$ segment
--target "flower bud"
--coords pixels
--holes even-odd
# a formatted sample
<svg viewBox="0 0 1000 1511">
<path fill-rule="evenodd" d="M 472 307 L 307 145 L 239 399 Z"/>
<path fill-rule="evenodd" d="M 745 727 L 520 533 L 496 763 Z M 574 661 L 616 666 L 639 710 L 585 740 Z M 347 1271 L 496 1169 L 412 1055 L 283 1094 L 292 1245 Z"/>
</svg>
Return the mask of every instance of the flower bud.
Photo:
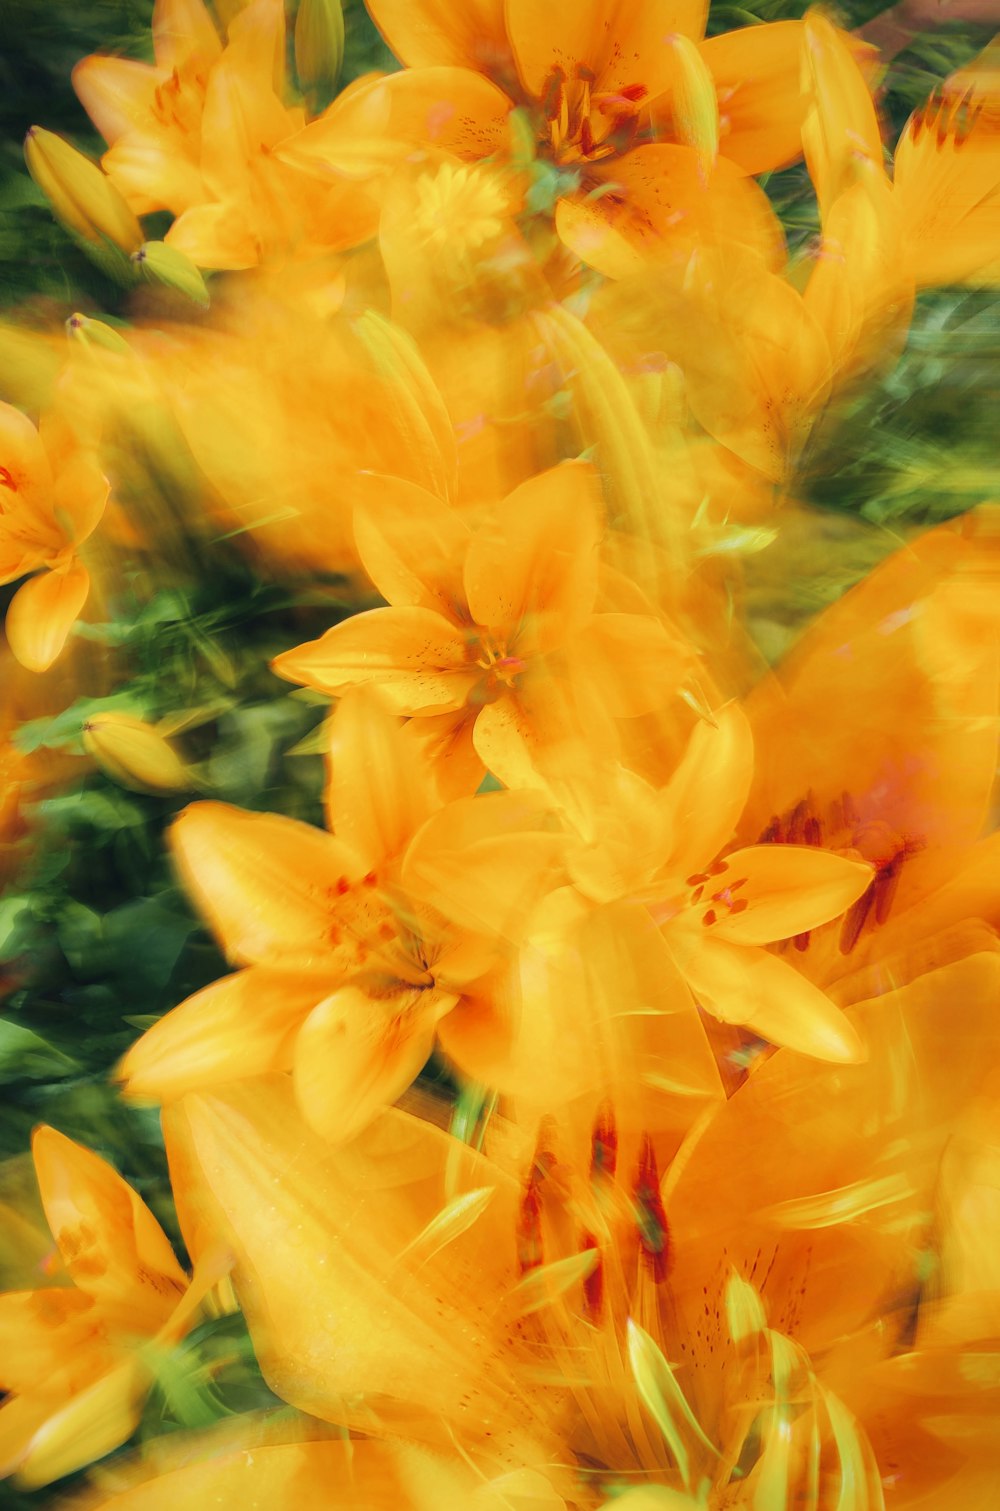
<svg viewBox="0 0 1000 1511">
<path fill-rule="evenodd" d="M 301 0 L 296 18 L 294 35 L 295 63 L 299 81 L 303 89 L 332 94 L 338 79 L 343 59 L 345 35 L 344 20 L 341 0 Z"/>
<path fill-rule="evenodd" d="M 162 241 L 145 242 L 132 256 L 132 261 L 147 281 L 161 284 L 180 293 L 203 308 L 207 308 L 211 300 L 202 273 L 186 254 Z"/>
<path fill-rule="evenodd" d="M 671 40 L 677 71 L 672 97 L 675 128 L 680 141 L 696 150 L 701 179 L 706 180 L 718 157 L 720 128 L 717 93 L 714 79 L 697 46 L 687 37 L 676 35 Z"/>
<path fill-rule="evenodd" d="M 98 246 L 107 241 L 128 255 L 142 243 L 142 232 L 138 221 L 117 189 L 97 165 L 60 137 L 39 127 L 32 127 L 27 134 L 24 151 L 29 172 L 48 200 L 57 218 L 86 244 Z"/>
<path fill-rule="evenodd" d="M 120 355 L 131 356 L 131 350 L 124 338 L 117 330 L 103 321 L 75 312 L 66 322 L 66 332 L 71 342 L 86 351 L 96 350 L 107 351 Z"/>
<path fill-rule="evenodd" d="M 162 735 L 148 723 L 124 714 L 106 713 L 93 716 L 84 725 L 83 743 L 86 750 L 112 780 L 135 791 L 157 794 L 189 790 L 196 785 L 191 770 Z"/>
</svg>

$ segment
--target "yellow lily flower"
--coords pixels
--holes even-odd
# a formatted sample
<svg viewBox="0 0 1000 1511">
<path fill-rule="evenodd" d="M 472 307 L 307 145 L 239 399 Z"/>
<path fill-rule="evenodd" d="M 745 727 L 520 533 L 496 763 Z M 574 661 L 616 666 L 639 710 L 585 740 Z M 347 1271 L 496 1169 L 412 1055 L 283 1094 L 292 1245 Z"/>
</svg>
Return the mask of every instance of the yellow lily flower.
<svg viewBox="0 0 1000 1511">
<path fill-rule="evenodd" d="M 44 1485 L 119 1447 L 136 1427 L 153 1376 L 141 1350 L 167 1346 L 181 1338 L 191 1325 L 201 1301 L 223 1272 L 214 1256 L 193 1285 L 178 1264 L 165 1234 L 138 1195 L 104 1160 L 45 1125 L 33 1134 L 33 1152 L 42 1205 L 71 1285 L 0 1295 L 0 1383 L 8 1395 L 0 1409 L 0 1476 L 14 1473 L 28 1486 Z"/>
<path fill-rule="evenodd" d="M 137 213 L 169 208 L 177 216 L 164 241 L 202 268 L 248 268 L 275 252 L 286 254 L 307 243 L 336 249 L 368 239 L 377 227 L 378 205 L 361 182 L 328 178 L 324 184 L 279 160 L 274 149 L 300 133 L 306 122 L 303 109 L 282 103 L 286 23 L 282 0 L 252 0 L 230 19 L 225 46 L 201 0 L 157 0 L 153 17 L 155 65 L 93 55 L 76 66 L 73 85 L 93 121 L 111 145 L 103 161 L 108 176 Z"/>
<path fill-rule="evenodd" d="M 177 819 L 170 840 L 184 882 L 233 962 L 245 968 L 196 994 L 155 1025 L 127 1054 L 119 1069 L 128 1096 L 167 1101 L 194 1087 L 291 1068 L 298 1102 L 311 1124 L 329 1138 L 348 1138 L 406 1090 L 432 1052 L 437 1024 L 470 992 L 489 994 L 487 978 L 523 929 L 533 901 L 554 876 L 563 840 L 545 827 L 540 803 L 510 792 L 463 800 L 442 807 L 406 734 L 369 692 L 344 698 L 332 720 L 327 814 L 332 834 L 277 815 L 247 813 L 217 802 L 195 803 Z"/>
<path fill-rule="evenodd" d="M 90 455 L 71 440 L 53 419 L 39 432 L 27 417 L 11 406 L 0 403 L 0 583 L 9 582 L 43 567 L 50 569 L 44 575 L 31 577 L 17 590 L 7 610 L 6 631 L 11 650 L 22 665 L 34 671 L 46 671 L 60 653 L 89 593 L 90 575 L 74 553 L 97 526 L 105 509 L 109 486 Z"/>
<path fill-rule="evenodd" d="M 510 787 L 538 785 L 539 762 L 589 727 L 594 709 L 628 717 L 660 706 L 679 681 L 687 652 L 653 613 L 599 612 L 599 553 L 602 525 L 596 474 L 588 464 L 565 463 L 520 485 L 475 533 L 455 510 L 413 486 L 381 478 L 356 519 L 356 541 L 367 571 L 391 606 L 356 615 L 331 628 L 322 638 L 278 655 L 272 667 L 280 675 L 335 697 L 358 685 L 376 685 L 397 713 L 410 717 L 424 736 L 448 792 L 473 791 L 487 769 Z M 626 657 L 632 674 L 621 675 Z"/>
<path fill-rule="evenodd" d="M 857 1031 L 874 1049 L 865 1065 L 831 1066 L 781 1049 L 699 1122 L 662 1178 L 656 1138 L 620 1124 L 611 1103 L 584 1125 L 578 1112 L 497 1131 L 494 1156 L 478 1155 L 426 1122 L 393 1109 L 347 1146 L 331 1151 L 305 1125 L 281 1076 L 185 1098 L 164 1114 L 169 1157 L 184 1223 L 210 1231 L 236 1255 L 234 1278 L 263 1372 L 274 1390 L 301 1409 L 362 1434 L 425 1446 L 442 1462 L 473 1463 L 485 1483 L 516 1472 L 536 1474 L 566 1506 L 591 1511 L 616 1491 L 637 1487 L 688 1497 L 714 1510 L 795 1503 L 825 1465 L 815 1504 L 834 1511 L 849 1485 L 855 1507 L 876 1509 L 893 1463 L 876 1459 L 849 1401 L 859 1382 L 904 1340 L 920 1278 L 922 1248 L 933 1242 L 931 1202 L 956 1118 L 987 1075 L 997 1042 L 995 1006 L 1000 960 L 993 946 L 852 1011 Z M 952 1034 L 952 1003 L 964 1003 L 966 1033 Z"/>
<path fill-rule="evenodd" d="M 1000 647 L 998 515 L 991 505 L 925 534 L 892 556 L 821 615 L 785 660 L 748 698 L 746 707 L 759 757 L 738 835 L 743 842 L 815 847 L 860 856 L 876 867 L 870 883 L 837 926 L 801 933 L 790 946 L 799 968 L 823 986 L 871 968 L 892 985 L 907 950 L 926 942 L 932 933 L 974 917 L 998 921 L 989 875 L 993 839 L 978 842 L 987 824 L 996 769 Z"/>
<path fill-rule="evenodd" d="M 380 82 L 369 98 L 383 102 L 382 133 L 427 148 L 444 148 L 471 162 L 504 152 L 511 108 L 522 110 L 534 151 L 554 176 L 555 226 L 564 243 L 583 260 L 614 278 L 642 266 L 645 259 L 723 238 L 747 247 L 768 263 L 781 259 L 781 233 L 762 194 L 747 175 L 792 161 L 799 153 L 800 103 L 797 74 L 798 22 L 752 29 L 704 41 L 705 6 L 664 0 L 607 7 L 606 0 L 563 0 L 543 15 L 529 0 L 480 5 L 466 12 L 442 7 L 437 0 L 371 0 L 372 16 L 406 69 Z M 293 160 L 335 166 L 343 156 L 332 113 L 311 124 L 286 150 Z"/>
<path fill-rule="evenodd" d="M 802 845 L 730 847 L 753 776 L 753 743 L 748 720 L 738 705 L 730 704 L 695 728 L 683 757 L 668 782 L 659 789 L 624 767 L 594 769 L 581 780 L 568 777 L 563 788 L 581 840 L 566 856 L 570 877 L 581 893 L 597 906 L 625 898 L 642 904 L 658 926 L 666 954 L 703 1008 L 724 1022 L 746 1026 L 765 1039 L 828 1059 L 850 1061 L 863 1056 L 862 1046 L 842 1013 L 811 981 L 763 947 L 802 932 L 799 922 L 807 916 L 827 920 L 841 916 L 872 883 L 871 866 Z"/>
</svg>

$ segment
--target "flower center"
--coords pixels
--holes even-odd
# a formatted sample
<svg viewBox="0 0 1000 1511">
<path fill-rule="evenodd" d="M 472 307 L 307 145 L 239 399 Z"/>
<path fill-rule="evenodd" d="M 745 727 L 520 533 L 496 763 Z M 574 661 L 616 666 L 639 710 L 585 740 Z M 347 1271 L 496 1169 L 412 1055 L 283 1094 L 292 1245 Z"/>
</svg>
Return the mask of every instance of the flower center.
<svg viewBox="0 0 1000 1511">
<path fill-rule="evenodd" d="M 446 164 L 435 172 L 422 175 L 416 185 L 417 204 L 413 228 L 423 244 L 440 251 L 474 250 L 501 233 L 507 206 L 506 198 L 497 179 L 489 172 L 475 166 Z"/>
<path fill-rule="evenodd" d="M 326 889 L 330 912 L 326 942 L 345 957 L 348 970 L 384 976 L 417 988 L 431 987 L 434 979 L 423 958 L 422 940 L 413 928 L 413 921 L 388 893 L 376 871 L 370 870 L 359 880 L 342 875 Z"/>
<path fill-rule="evenodd" d="M 639 124 L 641 103 L 647 95 L 646 87 L 639 83 L 627 85 L 616 92 L 594 93 L 594 74 L 580 65 L 574 78 L 568 78 L 564 70 L 557 66 L 548 75 L 540 97 L 543 121 L 539 134 L 540 146 L 560 165 L 595 162 L 626 151 L 635 143 Z"/>
<path fill-rule="evenodd" d="M 748 898 L 734 895 L 747 885 L 747 877 L 732 878 L 727 861 L 717 861 L 705 872 L 693 874 L 686 879 L 687 885 L 693 889 L 689 899 L 689 906 L 701 910 L 701 922 L 703 926 L 710 927 L 718 922 L 720 917 L 739 914 L 748 908 Z"/>
<path fill-rule="evenodd" d="M 197 132 L 203 115 L 207 81 L 203 75 L 197 74 L 183 80 L 175 68 L 170 77 L 155 88 L 151 113 L 163 127 L 176 129 L 185 135 Z"/>
<path fill-rule="evenodd" d="M 514 688 L 516 679 L 525 671 L 527 663 L 524 658 L 513 653 L 514 649 L 487 629 L 476 629 L 469 632 L 467 643 L 467 653 L 471 662 L 484 673 L 471 696 L 471 701 L 481 703 L 492 703 Z"/>
</svg>

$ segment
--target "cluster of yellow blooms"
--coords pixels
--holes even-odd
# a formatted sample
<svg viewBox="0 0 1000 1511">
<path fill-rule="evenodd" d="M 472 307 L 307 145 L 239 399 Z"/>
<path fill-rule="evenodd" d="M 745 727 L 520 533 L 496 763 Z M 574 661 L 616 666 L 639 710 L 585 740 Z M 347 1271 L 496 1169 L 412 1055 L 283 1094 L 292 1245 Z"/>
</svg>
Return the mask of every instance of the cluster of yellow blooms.
<svg viewBox="0 0 1000 1511">
<path fill-rule="evenodd" d="M 156 0 L 153 64 L 93 55 L 73 75 L 78 95 L 109 146 L 100 167 L 42 128 L 28 134 L 27 166 L 70 233 L 138 291 L 131 327 L 75 315 L 68 339 L 0 331 L 19 406 L 0 404 L 0 582 L 23 579 L 6 614 L 10 652 L 38 672 L 61 654 L 102 560 L 162 547 L 123 498 L 137 454 L 216 532 L 238 533 L 262 572 L 350 578 L 362 608 L 274 661 L 276 676 L 333 702 L 324 730 L 326 829 L 205 798 L 183 809 L 169 835 L 177 873 L 235 970 L 182 1003 L 140 1036 L 115 1071 L 126 1099 L 160 1105 L 177 1211 L 194 1272 L 182 1269 L 153 1214 L 107 1162 L 46 1127 L 33 1151 L 57 1283 L 0 1296 L 0 1471 L 45 1486 L 127 1442 L 161 1355 L 226 1296 L 244 1312 L 264 1380 L 292 1410 L 255 1414 L 109 1462 L 83 1502 L 128 1511 L 188 1505 L 370 1511 L 807 1511 L 975 1511 L 1000 1497 L 1000 892 L 1000 838 L 989 830 L 1000 710 L 1000 511 L 989 503 L 908 543 L 818 618 L 774 671 L 761 672 L 741 602 L 741 552 L 793 516 L 797 460 L 832 396 L 895 359 L 921 288 L 1000 275 L 1000 108 L 975 67 L 942 83 L 887 156 L 873 99 L 878 55 L 819 13 L 706 38 L 704 0 L 366 0 L 401 70 L 357 79 L 319 111 L 344 49 L 338 0 L 300 0 L 289 85 L 283 0 Z M 87 731 L 97 758 L 145 790 L 183 790 L 186 763 L 156 728 L 108 713 Z M 758 177 L 805 157 L 821 234 L 794 259 Z M 464 1123 L 415 1081 L 435 1049 L 479 1112 Z M 142 216 L 173 216 L 162 241 L 144 239 Z"/>
</svg>

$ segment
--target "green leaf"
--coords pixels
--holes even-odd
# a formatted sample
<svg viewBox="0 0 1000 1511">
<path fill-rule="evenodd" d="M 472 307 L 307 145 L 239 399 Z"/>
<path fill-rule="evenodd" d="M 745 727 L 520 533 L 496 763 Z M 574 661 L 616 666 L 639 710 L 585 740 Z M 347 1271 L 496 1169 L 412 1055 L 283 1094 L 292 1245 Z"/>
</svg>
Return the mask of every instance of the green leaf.
<svg viewBox="0 0 1000 1511">
<path fill-rule="evenodd" d="M 7 1080 L 23 1077 L 37 1079 L 60 1077 L 77 1068 L 77 1062 L 49 1043 L 33 1031 L 10 1019 L 0 1017 L 0 1078 Z"/>
</svg>

